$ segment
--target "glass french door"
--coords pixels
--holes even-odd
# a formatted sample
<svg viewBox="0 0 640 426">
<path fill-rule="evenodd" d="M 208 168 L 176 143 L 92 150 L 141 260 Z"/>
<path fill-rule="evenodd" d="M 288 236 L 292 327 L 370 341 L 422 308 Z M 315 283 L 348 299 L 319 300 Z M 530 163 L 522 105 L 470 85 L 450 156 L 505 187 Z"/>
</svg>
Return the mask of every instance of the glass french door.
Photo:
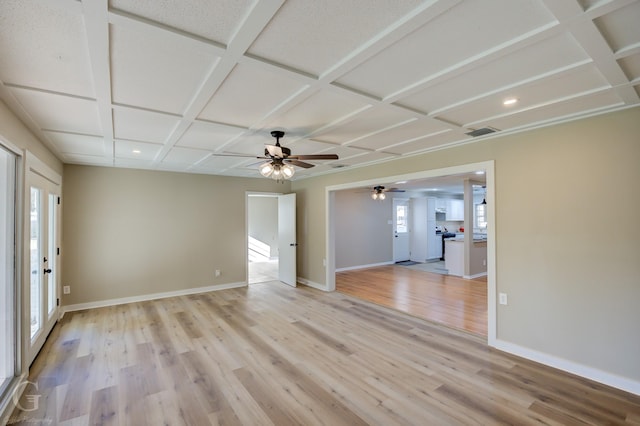
<svg viewBox="0 0 640 426">
<path fill-rule="evenodd" d="M 15 200 L 16 190 L 16 166 L 17 160 L 14 154 L 6 150 L 0 144 L 0 397 L 16 374 L 16 359 L 19 334 L 16 329 L 16 309 L 17 291 L 15 267 L 16 253 L 16 228 L 15 224 L 16 204 Z M 3 400 L 0 398 L 0 406 Z"/>
<path fill-rule="evenodd" d="M 29 312 L 29 335 L 28 362 L 31 363 L 39 351 L 58 318 L 58 312 L 59 242 L 58 230 L 59 226 L 59 193 L 57 184 L 32 171 L 29 175 L 29 238 L 28 242 L 29 262 L 28 308 Z"/>
</svg>

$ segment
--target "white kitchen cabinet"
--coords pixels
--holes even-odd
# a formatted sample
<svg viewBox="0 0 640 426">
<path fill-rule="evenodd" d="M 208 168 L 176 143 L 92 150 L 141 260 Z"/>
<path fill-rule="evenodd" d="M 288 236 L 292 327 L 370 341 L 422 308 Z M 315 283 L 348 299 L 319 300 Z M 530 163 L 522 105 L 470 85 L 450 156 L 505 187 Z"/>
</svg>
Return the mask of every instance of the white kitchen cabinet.
<svg viewBox="0 0 640 426">
<path fill-rule="evenodd" d="M 441 213 L 446 213 L 447 209 L 448 200 L 445 198 L 436 198 L 435 207 L 436 212 Z"/>
<path fill-rule="evenodd" d="M 452 239 L 444 240 L 446 245 L 445 250 L 445 267 L 448 271 L 449 275 L 460 276 L 464 276 L 464 240 Z"/>
<path fill-rule="evenodd" d="M 464 221 L 464 200 L 454 199 L 447 199 L 448 205 L 447 204 L 446 219 L 448 221 Z"/>
</svg>

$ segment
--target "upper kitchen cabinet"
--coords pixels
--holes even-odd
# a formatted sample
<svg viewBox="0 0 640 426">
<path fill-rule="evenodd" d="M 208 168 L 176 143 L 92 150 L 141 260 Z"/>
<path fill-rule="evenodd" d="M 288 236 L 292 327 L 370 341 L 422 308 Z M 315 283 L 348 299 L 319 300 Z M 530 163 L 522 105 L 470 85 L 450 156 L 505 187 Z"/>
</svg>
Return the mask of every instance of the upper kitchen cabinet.
<svg viewBox="0 0 640 426">
<path fill-rule="evenodd" d="M 454 199 L 447 199 L 447 204 L 448 202 L 446 213 L 446 221 L 464 221 L 464 200 Z"/>
</svg>

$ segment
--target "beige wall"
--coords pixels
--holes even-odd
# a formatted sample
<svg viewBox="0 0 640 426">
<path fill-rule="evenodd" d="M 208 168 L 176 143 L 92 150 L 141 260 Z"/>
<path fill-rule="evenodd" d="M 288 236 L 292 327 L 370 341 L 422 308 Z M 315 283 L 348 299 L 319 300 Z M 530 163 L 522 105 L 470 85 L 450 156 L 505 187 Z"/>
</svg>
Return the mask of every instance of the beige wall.
<svg viewBox="0 0 640 426">
<path fill-rule="evenodd" d="M 250 236 L 270 246 L 270 250 L 269 257 L 278 258 L 278 198 L 271 196 L 267 197 L 263 196 L 248 197 L 248 228 Z"/>
<path fill-rule="evenodd" d="M 351 182 L 491 160 L 495 160 L 497 291 L 508 293 L 509 305 L 497 307 L 497 338 L 502 341 L 640 383 L 640 335 L 638 328 L 640 316 L 640 222 L 637 218 L 640 211 L 640 107 L 619 112 L 493 139 L 374 166 L 293 182 L 291 187 L 299 196 L 298 223 L 312 222 L 318 226 L 299 229 L 299 240 L 303 242 L 298 261 L 298 275 L 316 283 L 325 283 L 325 187 Z"/>
<path fill-rule="evenodd" d="M 0 101 L 0 143 L 5 142 L 20 150 L 24 151 L 28 150 L 61 176 L 63 173 L 63 165 L 61 161 L 27 129 L 25 125 L 12 113 L 2 101 Z"/>
<path fill-rule="evenodd" d="M 246 191 L 288 192 L 289 183 L 279 184 L 267 179 L 239 178 L 151 171 L 66 165 L 63 228 L 63 285 L 71 285 L 71 294 L 64 296 L 63 305 L 95 302 L 113 299 L 189 289 L 196 287 L 246 282 L 246 218 L 245 213 Z M 213 276 L 216 269 L 221 269 L 221 277 Z"/>
<path fill-rule="evenodd" d="M 372 200 L 369 192 L 347 191 L 338 191 L 336 195 L 335 205 L 336 209 L 335 215 L 341 219 L 336 223 L 335 254 L 337 269 L 368 265 L 393 261 L 392 238 L 392 226 L 387 223 L 392 217 L 392 200 L 390 195 L 386 200 L 381 202 Z"/>
</svg>

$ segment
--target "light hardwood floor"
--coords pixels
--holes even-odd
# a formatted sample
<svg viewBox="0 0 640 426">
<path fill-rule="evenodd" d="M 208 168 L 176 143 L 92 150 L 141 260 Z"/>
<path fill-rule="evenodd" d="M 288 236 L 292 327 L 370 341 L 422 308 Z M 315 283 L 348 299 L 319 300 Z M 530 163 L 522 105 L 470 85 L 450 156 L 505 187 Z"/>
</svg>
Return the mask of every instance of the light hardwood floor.
<svg viewBox="0 0 640 426">
<path fill-rule="evenodd" d="M 640 398 L 608 387 L 489 349 L 480 338 L 336 292 L 327 293 L 304 287 L 292 288 L 275 281 L 236 289 L 68 313 L 57 326 L 34 363 L 30 380 L 38 384 L 39 410 L 14 413 L 15 424 L 106 425 L 237 425 L 327 425 L 580 424 L 640 424 Z"/>
<path fill-rule="evenodd" d="M 448 275 L 422 271 L 398 265 L 383 266 L 336 273 L 336 290 L 365 300 L 402 311 L 423 318 L 486 337 L 487 333 L 487 276 L 470 280 Z"/>
</svg>

